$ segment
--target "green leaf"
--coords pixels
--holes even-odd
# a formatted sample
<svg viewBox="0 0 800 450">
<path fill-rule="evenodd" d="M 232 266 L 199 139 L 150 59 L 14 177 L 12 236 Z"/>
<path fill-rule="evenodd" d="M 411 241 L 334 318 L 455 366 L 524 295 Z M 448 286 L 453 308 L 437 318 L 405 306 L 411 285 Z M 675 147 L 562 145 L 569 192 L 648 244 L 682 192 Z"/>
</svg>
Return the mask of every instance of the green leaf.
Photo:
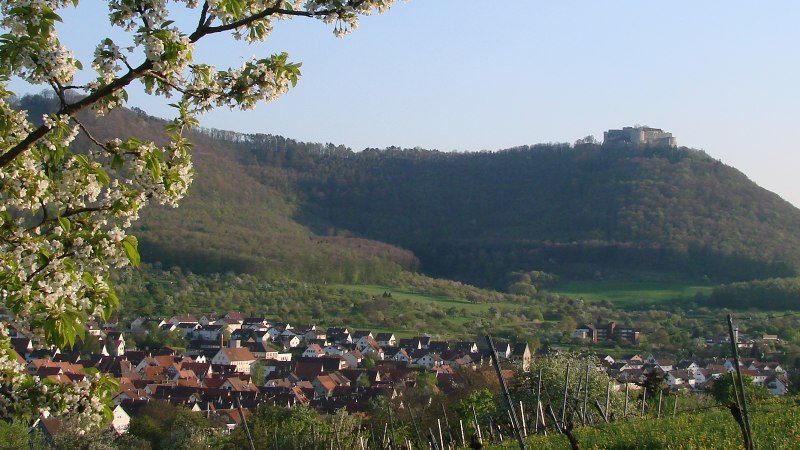
<svg viewBox="0 0 800 450">
<path fill-rule="evenodd" d="M 95 174 L 95 175 L 98 181 L 103 185 L 108 185 L 110 182 L 110 177 L 103 170 L 99 168 L 96 168 L 91 171 Z"/>
<path fill-rule="evenodd" d="M 123 166 L 124 162 L 124 160 L 120 154 L 115 153 L 112 159 L 111 164 L 111 168 L 115 170 L 119 170 Z"/>
<path fill-rule="evenodd" d="M 134 267 L 138 267 L 140 264 L 140 256 L 138 250 L 138 242 L 135 236 L 128 235 L 123 239 L 122 244 L 124 250 L 126 254 L 131 263 Z"/>
<path fill-rule="evenodd" d="M 68 218 L 64 217 L 58 217 L 58 221 L 61 227 L 64 231 L 68 233 L 71 229 L 71 222 Z"/>
</svg>

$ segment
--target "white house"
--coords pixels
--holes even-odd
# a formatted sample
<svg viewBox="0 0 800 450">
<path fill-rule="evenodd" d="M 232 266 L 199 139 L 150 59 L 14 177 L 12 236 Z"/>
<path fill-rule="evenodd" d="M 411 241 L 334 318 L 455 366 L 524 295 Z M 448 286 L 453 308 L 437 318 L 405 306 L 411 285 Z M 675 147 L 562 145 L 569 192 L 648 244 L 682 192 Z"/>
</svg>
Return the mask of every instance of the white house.
<svg viewBox="0 0 800 450">
<path fill-rule="evenodd" d="M 127 433 L 130 424 L 131 418 L 124 410 L 119 404 L 112 410 L 113 418 L 111 424 L 111 428 L 117 435 L 121 435 Z"/>
<path fill-rule="evenodd" d="M 247 348 L 221 348 L 217 354 L 212 359 L 212 364 L 225 365 L 234 365 L 237 372 L 248 374 L 250 373 L 251 364 L 257 359 Z"/>
<path fill-rule="evenodd" d="M 307 348 L 303 353 L 301 356 L 306 357 L 319 357 L 325 354 L 318 344 L 312 344 L 307 347 Z"/>
</svg>

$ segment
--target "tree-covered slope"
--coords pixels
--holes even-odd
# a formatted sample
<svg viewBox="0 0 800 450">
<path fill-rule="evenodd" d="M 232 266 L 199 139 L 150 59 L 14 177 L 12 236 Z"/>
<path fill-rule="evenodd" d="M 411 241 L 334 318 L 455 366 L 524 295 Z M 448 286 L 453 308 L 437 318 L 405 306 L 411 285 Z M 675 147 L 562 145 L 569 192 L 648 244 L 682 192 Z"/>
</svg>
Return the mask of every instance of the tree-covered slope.
<svg viewBox="0 0 800 450">
<path fill-rule="evenodd" d="M 192 135 L 196 180 L 179 209 L 146 208 L 137 230 L 145 260 L 207 272 L 236 271 L 314 280 L 361 281 L 382 279 L 402 268 L 418 267 L 426 273 L 493 287 L 505 287 L 510 271 L 542 270 L 569 276 L 588 276 L 633 270 L 669 271 L 732 280 L 794 275 L 800 264 L 800 210 L 756 185 L 740 172 L 698 151 L 685 148 L 643 148 L 556 144 L 527 146 L 495 152 L 446 153 L 416 149 L 370 149 L 357 153 L 341 146 L 304 143 L 268 134 L 247 135 L 217 130 L 205 130 Z M 100 138 L 134 135 L 158 141 L 165 123 L 135 111 L 119 111 L 101 120 L 83 118 Z M 28 107 L 35 111 L 43 106 L 28 98 Z"/>
<path fill-rule="evenodd" d="M 492 283 L 509 270 L 545 269 L 560 272 L 588 272 L 613 266 L 678 270 L 734 278 L 759 277 L 774 273 L 792 273 L 800 258 L 800 210 L 751 182 L 740 172 L 692 149 L 610 147 L 594 146 L 539 145 L 492 153 L 450 154 L 412 150 L 367 151 L 329 164 L 334 168 L 325 183 L 316 183 L 312 188 L 320 214 L 338 226 L 412 249 L 420 258 L 424 267 L 436 274 Z"/>
</svg>

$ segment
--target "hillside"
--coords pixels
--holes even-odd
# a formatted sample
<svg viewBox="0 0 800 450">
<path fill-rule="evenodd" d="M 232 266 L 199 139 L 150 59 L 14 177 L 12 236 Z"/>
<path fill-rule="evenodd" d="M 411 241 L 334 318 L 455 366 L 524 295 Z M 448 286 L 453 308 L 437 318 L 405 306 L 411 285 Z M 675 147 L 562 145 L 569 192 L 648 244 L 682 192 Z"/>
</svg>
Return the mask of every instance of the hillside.
<svg viewBox="0 0 800 450">
<path fill-rule="evenodd" d="M 303 143 L 273 135 L 245 135 L 219 130 L 205 130 L 191 135 L 197 177 L 179 210 L 148 207 L 136 229 L 144 260 L 204 272 L 235 271 L 322 281 L 369 282 L 388 278 L 403 269 L 419 269 L 428 274 L 504 289 L 511 271 L 543 270 L 570 277 L 610 276 L 628 271 L 668 271 L 729 281 L 795 275 L 800 264 L 800 210 L 751 182 L 746 176 L 699 151 L 683 148 L 638 148 L 556 144 L 527 146 L 495 152 L 451 153 L 413 149 L 369 149 L 356 153 L 342 146 Z M 139 111 L 120 110 L 101 120 L 87 117 L 83 119 L 99 138 L 133 135 L 161 141 L 164 123 Z M 29 98 L 24 100 L 34 116 L 46 107 L 47 100 Z"/>
<path fill-rule="evenodd" d="M 623 269 L 683 271 L 692 275 L 739 279 L 793 272 L 800 258 L 800 210 L 756 185 L 738 171 L 693 149 L 641 149 L 622 147 L 540 145 L 491 153 L 449 154 L 411 150 L 367 151 L 325 163 L 332 169 L 326 183 L 315 183 L 311 188 L 318 217 L 324 217 L 338 227 L 411 249 L 421 259 L 423 269 L 435 275 L 496 284 L 509 270 L 544 270 L 575 276 Z"/>
</svg>

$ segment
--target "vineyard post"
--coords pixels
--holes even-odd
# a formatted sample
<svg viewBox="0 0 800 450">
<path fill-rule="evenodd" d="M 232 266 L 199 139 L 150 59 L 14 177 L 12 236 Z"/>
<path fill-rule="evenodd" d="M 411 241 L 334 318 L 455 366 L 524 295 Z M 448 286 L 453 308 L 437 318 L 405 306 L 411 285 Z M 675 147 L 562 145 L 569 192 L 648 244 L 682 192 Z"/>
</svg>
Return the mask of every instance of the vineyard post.
<svg viewBox="0 0 800 450">
<path fill-rule="evenodd" d="M 624 410 L 623 415 L 623 419 L 627 419 L 628 410 L 629 392 L 629 384 L 626 380 L 625 391 Z"/>
<path fill-rule="evenodd" d="M 527 437 L 527 426 L 525 414 L 523 404 L 524 403 L 520 400 L 519 404 L 520 408 L 520 416 L 522 424 L 524 437 Z"/>
<path fill-rule="evenodd" d="M 542 369 L 540 368 L 538 374 L 536 404 L 537 404 L 536 409 L 536 413 L 535 432 L 538 433 L 538 429 L 540 416 L 540 412 L 542 408 L 541 403 L 541 397 L 542 375 Z"/>
<path fill-rule="evenodd" d="M 442 429 L 441 419 L 437 418 L 437 422 L 439 435 L 439 440 L 441 448 L 444 448 L 444 443 Z"/>
<path fill-rule="evenodd" d="M 477 416 L 475 408 L 473 404 L 472 408 L 474 419 L 475 427 L 475 431 L 477 435 L 479 443 L 483 446 L 483 439 L 480 427 Z"/>
<path fill-rule="evenodd" d="M 441 448 L 437 442 L 436 436 L 435 435 L 432 429 L 429 426 L 429 432 L 430 440 L 432 441 L 434 450 L 440 450 Z"/>
<path fill-rule="evenodd" d="M 455 442 L 455 440 L 453 436 L 451 428 L 444 404 L 441 404 L 441 406 L 445 422 L 446 429 L 448 430 L 449 441 L 451 442 Z"/>
<path fill-rule="evenodd" d="M 640 417 L 642 417 L 643 418 L 645 414 L 646 400 L 647 394 L 647 389 L 645 388 L 642 393 L 642 405 Z"/>
<path fill-rule="evenodd" d="M 586 425 L 588 421 L 588 411 L 587 406 L 588 402 L 589 380 L 589 374 L 590 366 L 587 361 L 586 371 L 585 373 L 584 392 L 583 411 L 582 416 L 583 424 Z"/>
<path fill-rule="evenodd" d="M 663 391 L 659 390 L 658 408 L 657 411 L 657 419 L 660 419 L 661 414 L 662 400 L 663 395 Z"/>
<path fill-rule="evenodd" d="M 749 443 L 749 450 L 754 449 L 754 443 L 752 437 L 752 433 L 749 420 L 749 417 L 742 378 L 741 369 L 739 363 L 737 340 L 735 336 L 732 320 L 732 316 L 728 313 L 727 318 L 732 350 L 741 398 L 742 412 L 744 422 L 747 435 L 747 439 Z"/>
<path fill-rule="evenodd" d="M 678 395 L 676 392 L 675 397 L 675 398 L 673 406 L 673 418 L 675 418 L 676 417 L 678 400 Z"/>
<path fill-rule="evenodd" d="M 612 381 L 610 379 L 607 384 L 607 391 L 605 407 L 604 414 L 604 418 L 607 423 L 609 420 L 610 394 L 611 385 Z"/>
<path fill-rule="evenodd" d="M 254 442 L 249 430 L 245 416 L 242 408 L 240 399 L 241 395 L 240 393 L 239 397 L 235 397 L 237 406 L 238 413 L 242 422 L 251 450 L 255 450 Z"/>
<path fill-rule="evenodd" d="M 564 424 L 566 419 L 567 400 L 570 368 L 569 362 L 567 362 L 565 374 L 565 382 L 563 400 L 561 419 L 561 423 Z"/>
<path fill-rule="evenodd" d="M 460 431 L 461 437 L 462 447 L 466 447 L 465 435 L 464 433 L 463 420 L 461 419 L 459 419 Z"/>
<path fill-rule="evenodd" d="M 502 390 L 507 402 L 511 415 L 512 423 L 511 423 L 513 431 L 518 441 L 520 449 L 524 450 L 526 449 L 526 445 L 521 433 L 516 414 L 515 408 L 501 371 L 499 361 L 494 344 L 490 335 L 486 334 L 486 339 L 489 346 L 490 353 L 500 384 Z"/>
</svg>

